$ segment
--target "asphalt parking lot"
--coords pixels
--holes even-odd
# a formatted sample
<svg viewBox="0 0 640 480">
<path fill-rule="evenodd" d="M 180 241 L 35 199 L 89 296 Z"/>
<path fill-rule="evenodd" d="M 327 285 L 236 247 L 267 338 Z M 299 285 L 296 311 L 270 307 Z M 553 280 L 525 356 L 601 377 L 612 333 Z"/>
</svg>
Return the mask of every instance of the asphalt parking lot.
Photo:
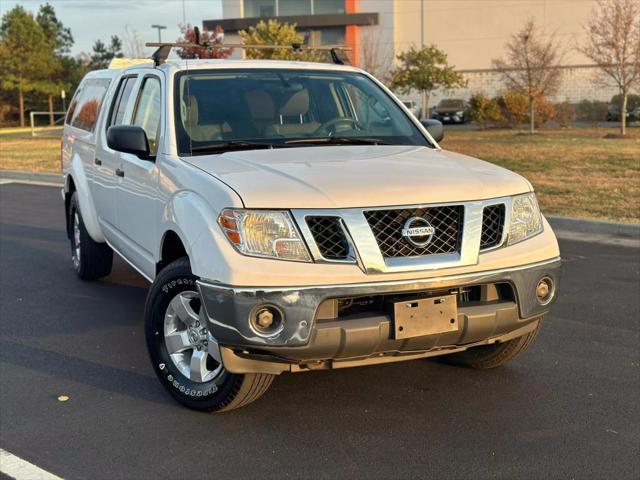
<svg viewBox="0 0 640 480">
<path fill-rule="evenodd" d="M 210 478 L 596 478 L 636 479 L 640 477 L 640 251 L 636 248 L 575 241 L 561 241 L 565 273 L 559 301 L 531 350 L 504 368 L 487 371 L 470 371 L 427 360 L 353 369 L 282 375 L 262 399 L 243 409 L 219 415 L 197 413 L 183 408 L 170 399 L 154 376 L 146 352 L 141 322 L 147 283 L 120 260 L 106 281 L 81 283 L 72 272 L 59 190 L 52 187 L 0 184 L 0 447 L 60 477 L 101 479 Z M 57 401 L 59 395 L 69 396 L 68 402 Z"/>
</svg>

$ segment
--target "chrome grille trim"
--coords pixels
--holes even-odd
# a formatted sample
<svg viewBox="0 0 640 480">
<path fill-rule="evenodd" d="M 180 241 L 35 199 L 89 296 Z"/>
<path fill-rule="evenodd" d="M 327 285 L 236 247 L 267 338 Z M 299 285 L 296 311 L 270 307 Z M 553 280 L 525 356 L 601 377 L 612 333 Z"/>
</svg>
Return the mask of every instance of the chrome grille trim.
<svg viewBox="0 0 640 480">
<path fill-rule="evenodd" d="M 339 217 L 323 216 L 306 216 L 306 222 L 311 232 L 315 242 L 323 258 L 334 261 L 347 260 L 349 256 L 349 245 L 346 234 L 342 226 L 342 222 Z"/>
<path fill-rule="evenodd" d="M 326 263 L 357 264 L 366 274 L 405 272 L 440 269 L 474 265 L 478 263 L 479 255 L 492 249 L 480 251 L 483 211 L 485 206 L 504 203 L 506 213 L 502 240 L 499 246 L 504 245 L 509 227 L 511 204 L 511 197 L 501 197 L 496 199 L 430 204 L 334 209 L 295 209 L 291 211 L 315 262 Z M 444 206 L 461 206 L 464 210 L 462 238 L 457 252 L 413 257 L 400 257 L 386 258 L 382 255 L 374 234 L 365 216 L 365 212 L 381 210 L 423 209 Z M 349 243 L 350 251 L 348 260 L 336 261 L 329 260 L 323 257 L 306 222 L 306 217 L 325 216 L 339 217 Z"/>
<path fill-rule="evenodd" d="M 506 206 L 503 204 L 486 205 L 483 210 L 483 224 L 481 237 L 480 250 L 483 251 L 497 247 L 501 244 L 504 236 L 506 212 Z"/>
</svg>

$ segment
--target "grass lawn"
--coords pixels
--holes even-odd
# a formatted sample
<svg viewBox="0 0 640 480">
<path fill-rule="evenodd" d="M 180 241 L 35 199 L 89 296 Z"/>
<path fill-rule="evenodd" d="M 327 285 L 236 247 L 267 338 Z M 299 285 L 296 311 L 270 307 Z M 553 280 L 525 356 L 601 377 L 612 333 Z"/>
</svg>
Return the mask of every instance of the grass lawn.
<svg viewBox="0 0 640 480">
<path fill-rule="evenodd" d="M 510 130 L 466 131 L 448 131 L 442 144 L 443 148 L 477 157 L 505 167 L 521 174 L 531 181 L 535 188 L 544 213 L 550 214 L 640 223 L 640 128 L 629 129 L 629 139 L 604 139 L 605 134 L 616 133 L 616 129 L 602 128 L 576 128 L 567 130 L 544 130 L 533 136 Z M 3 134 L 0 138 L 0 169 L 58 173 L 60 168 L 60 139 L 56 136 L 32 137 Z"/>
<path fill-rule="evenodd" d="M 543 212 L 549 214 L 611 220 L 636 223 L 640 222 L 640 128 L 628 129 L 628 139 L 605 139 L 605 135 L 618 132 L 614 129 L 604 128 L 575 128 L 566 130 L 543 130 L 535 135 L 509 130 L 465 131 L 447 131 L 441 146 L 446 149 L 470 155 L 502 166 L 525 176 L 534 186 Z"/>
<path fill-rule="evenodd" d="M 34 137 L 23 135 L 22 136 L 7 134 L 0 136 L 0 169 L 7 169 L 34 172 L 47 172 L 60 173 L 60 166 L 61 144 L 60 136 L 38 136 Z"/>
</svg>

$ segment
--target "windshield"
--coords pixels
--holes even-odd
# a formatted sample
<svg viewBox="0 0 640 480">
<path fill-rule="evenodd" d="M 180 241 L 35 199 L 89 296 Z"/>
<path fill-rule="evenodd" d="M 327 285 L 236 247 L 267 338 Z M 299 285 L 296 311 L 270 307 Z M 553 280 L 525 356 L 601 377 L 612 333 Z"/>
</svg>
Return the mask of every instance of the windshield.
<svg viewBox="0 0 640 480">
<path fill-rule="evenodd" d="M 374 81 L 359 73 L 304 70 L 264 69 L 226 70 L 211 70 L 185 71 L 176 74 L 176 127 L 178 150 L 181 155 L 202 154 L 223 151 L 225 145 L 275 147 L 333 144 L 374 144 L 415 145 L 431 146 L 425 137 L 398 106 Z"/>
</svg>

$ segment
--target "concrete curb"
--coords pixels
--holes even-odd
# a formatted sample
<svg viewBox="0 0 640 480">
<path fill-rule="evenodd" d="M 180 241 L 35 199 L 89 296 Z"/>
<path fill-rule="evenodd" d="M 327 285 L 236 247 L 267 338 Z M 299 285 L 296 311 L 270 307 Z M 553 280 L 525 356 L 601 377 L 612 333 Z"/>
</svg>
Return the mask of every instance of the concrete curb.
<svg viewBox="0 0 640 480">
<path fill-rule="evenodd" d="M 570 232 L 572 237 L 583 236 L 586 238 L 591 238 L 595 236 L 602 236 L 633 239 L 640 240 L 640 224 L 631 224 L 607 221 L 599 221 L 576 218 L 547 215 L 545 216 L 556 233 L 563 232 Z M 63 186 L 62 176 L 60 174 L 23 172 L 11 170 L 0 169 L 0 179 L 4 179 L 35 183 L 45 183 Z"/>
<path fill-rule="evenodd" d="M 602 235 L 627 238 L 640 239 L 640 224 L 633 224 L 605 221 L 589 220 L 569 217 L 553 216 L 544 215 L 554 230 L 573 232 L 577 234 Z"/>
<path fill-rule="evenodd" d="M 62 174 L 45 173 L 25 172 L 4 169 L 0 169 L 0 179 L 14 180 L 28 182 L 53 184 L 63 186 Z"/>
</svg>

